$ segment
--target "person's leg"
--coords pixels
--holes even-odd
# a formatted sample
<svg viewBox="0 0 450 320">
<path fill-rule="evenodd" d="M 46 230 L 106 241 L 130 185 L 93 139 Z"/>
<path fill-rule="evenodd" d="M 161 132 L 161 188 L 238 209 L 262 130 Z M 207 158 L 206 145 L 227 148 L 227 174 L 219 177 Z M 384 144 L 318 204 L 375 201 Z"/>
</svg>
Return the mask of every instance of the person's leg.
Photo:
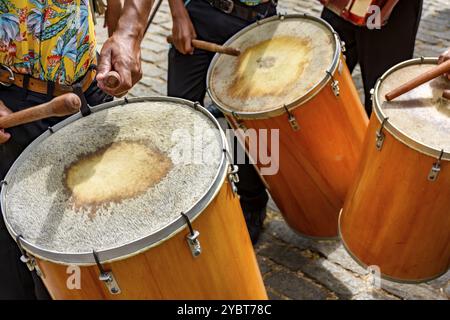
<svg viewBox="0 0 450 320">
<path fill-rule="evenodd" d="M 168 95 L 182 98 L 194 101 L 204 102 L 206 91 L 206 77 L 209 66 L 214 54 L 201 50 L 195 50 L 193 55 L 182 55 L 175 48 L 171 48 L 169 52 L 168 83 Z M 199 39 L 222 44 L 228 40 L 233 35 L 249 24 L 249 22 L 224 14 L 203 1 L 192 1 L 187 8 Z M 265 216 L 265 212 L 268 196 L 265 187 L 253 165 L 249 164 L 239 164 L 239 170 L 240 182 L 237 186 L 241 204 L 243 209 L 249 231 L 253 242 L 257 241 L 259 235 L 259 231 Z"/>
<path fill-rule="evenodd" d="M 358 62 L 358 54 L 357 50 L 355 34 L 356 26 L 346 21 L 325 7 L 321 15 L 322 19 L 328 22 L 338 34 L 340 38 L 345 44 L 345 52 L 346 62 L 350 72 L 354 72 L 353 71 Z"/>
<path fill-rule="evenodd" d="M 365 105 L 366 111 L 370 116 L 372 109 L 372 104 L 370 91 L 375 85 L 377 80 L 390 68 L 399 63 L 412 58 L 414 51 L 416 35 L 418 30 L 422 9 L 422 0 L 400 0 L 393 12 L 387 25 L 383 26 L 380 30 L 370 30 L 366 28 L 361 28 L 356 34 L 359 59 L 363 79 L 365 95 Z"/>
</svg>

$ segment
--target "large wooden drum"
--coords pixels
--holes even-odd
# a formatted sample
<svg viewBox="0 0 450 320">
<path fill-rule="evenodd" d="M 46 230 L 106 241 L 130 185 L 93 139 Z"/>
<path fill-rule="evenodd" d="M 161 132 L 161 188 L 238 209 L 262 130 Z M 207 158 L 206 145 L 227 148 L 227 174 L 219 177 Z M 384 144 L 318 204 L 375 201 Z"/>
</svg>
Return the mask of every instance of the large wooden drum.
<svg viewBox="0 0 450 320">
<path fill-rule="evenodd" d="M 442 77 L 427 83 L 388 103 L 383 96 L 391 90 L 436 66 L 437 59 L 417 59 L 405 62 L 392 68 L 377 82 L 374 94 L 374 111 L 372 115 L 361 162 L 355 181 L 348 195 L 340 220 L 340 232 L 346 248 L 364 266 L 378 266 L 383 276 L 392 280 L 406 282 L 419 282 L 429 280 L 446 272 L 450 262 L 450 102 L 442 97 L 443 90 L 450 87 L 450 82 Z"/>
<path fill-rule="evenodd" d="M 209 69 L 207 81 L 211 98 L 225 114 L 234 128 L 241 128 L 247 133 L 251 129 L 279 130 L 279 171 L 273 175 L 263 175 L 270 192 L 288 224 L 299 233 L 312 237 L 329 238 L 338 236 L 338 217 L 358 162 L 368 121 L 342 54 L 343 48 L 337 35 L 327 23 L 320 19 L 304 15 L 288 15 L 265 19 L 244 29 L 225 44 L 242 50 L 239 58 L 222 55 L 216 55 Z M 258 147 L 273 156 L 276 148 L 258 135 Z M 256 155 L 247 150 L 261 171 L 266 165 L 256 159 Z M 243 142 L 247 134 L 237 132 Z"/>
<path fill-rule="evenodd" d="M 92 114 L 86 117 L 74 116 L 40 136 L 20 157 L 7 175 L 1 191 L 1 207 L 8 230 L 23 250 L 23 260 L 32 268 L 36 268 L 53 298 L 58 299 L 267 299 L 266 293 L 239 203 L 232 187 L 236 181 L 235 170 L 230 171 L 224 134 L 213 117 L 200 106 L 180 99 L 164 98 L 140 98 L 110 103 L 94 108 Z"/>
</svg>

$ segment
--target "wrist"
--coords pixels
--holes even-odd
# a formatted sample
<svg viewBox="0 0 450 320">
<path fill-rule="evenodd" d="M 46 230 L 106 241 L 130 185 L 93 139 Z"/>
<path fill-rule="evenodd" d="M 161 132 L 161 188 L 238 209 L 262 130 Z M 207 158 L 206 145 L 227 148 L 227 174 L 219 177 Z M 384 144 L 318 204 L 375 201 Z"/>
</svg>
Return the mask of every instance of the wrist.
<svg viewBox="0 0 450 320">
<path fill-rule="evenodd" d="M 122 28 L 118 27 L 112 36 L 120 40 L 121 43 L 127 43 L 127 46 L 140 46 L 141 43 L 143 39 L 143 33 L 144 32 L 139 29 L 131 28 Z"/>
</svg>

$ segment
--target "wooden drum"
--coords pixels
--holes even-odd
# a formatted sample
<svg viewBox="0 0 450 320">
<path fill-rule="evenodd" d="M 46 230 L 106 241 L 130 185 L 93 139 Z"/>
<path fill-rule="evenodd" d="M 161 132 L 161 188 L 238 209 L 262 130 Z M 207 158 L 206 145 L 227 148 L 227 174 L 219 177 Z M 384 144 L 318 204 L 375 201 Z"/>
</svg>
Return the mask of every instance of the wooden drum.
<svg viewBox="0 0 450 320">
<path fill-rule="evenodd" d="M 11 169 L 1 190 L 1 208 L 8 229 L 24 252 L 23 261 L 37 270 L 53 298 L 58 299 L 267 299 L 266 293 L 239 203 L 233 187 L 237 175 L 228 160 L 226 140 L 216 120 L 200 106 L 181 99 L 167 98 L 139 98 L 109 103 L 92 109 L 93 113 L 88 116 L 75 115 L 45 133 L 26 149 Z"/>
<path fill-rule="evenodd" d="M 450 262 L 450 101 L 442 98 L 443 90 L 450 87 L 450 82 L 442 76 L 419 87 L 389 102 L 385 98 L 386 93 L 404 83 L 436 66 L 437 59 L 416 59 L 399 64 L 387 72 L 377 83 L 374 93 L 374 112 L 371 118 L 362 158 L 355 181 L 348 195 L 340 220 L 340 231 L 345 246 L 357 261 L 366 266 L 378 266 L 382 275 L 391 280 L 405 282 L 420 282 L 429 280 L 446 272 Z"/>
<path fill-rule="evenodd" d="M 211 98 L 225 114 L 234 128 L 262 130 L 279 130 L 279 171 L 273 175 L 263 175 L 270 192 L 289 225 L 298 232 L 311 237 L 332 238 L 338 235 L 338 217 L 358 162 L 368 121 L 342 54 L 343 49 L 338 36 L 324 20 L 304 15 L 286 15 L 266 19 L 245 28 L 225 44 L 240 49 L 242 53 L 238 58 L 222 55 L 216 55 L 209 69 L 207 81 Z M 272 154 L 272 146 L 260 138 L 257 145 Z M 265 166 L 261 162 L 255 161 L 260 170 Z"/>
</svg>

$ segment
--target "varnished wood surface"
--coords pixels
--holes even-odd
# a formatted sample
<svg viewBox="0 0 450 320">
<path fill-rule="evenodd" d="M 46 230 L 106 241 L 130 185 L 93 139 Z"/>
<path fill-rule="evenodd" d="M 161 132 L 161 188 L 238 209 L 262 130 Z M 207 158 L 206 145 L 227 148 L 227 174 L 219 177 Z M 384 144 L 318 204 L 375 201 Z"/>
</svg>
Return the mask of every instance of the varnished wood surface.
<svg viewBox="0 0 450 320">
<path fill-rule="evenodd" d="M 314 99 L 295 109 L 293 113 L 300 127 L 299 131 L 294 131 L 289 124 L 287 114 L 269 119 L 259 120 L 244 120 L 245 127 L 256 129 L 279 129 L 280 138 L 279 151 L 279 172 L 275 175 L 264 177 L 270 188 L 270 192 L 273 198 L 287 222 L 293 229 L 306 236 L 322 238 L 332 238 L 338 236 L 338 217 L 358 163 L 367 126 L 368 120 L 347 67 L 343 64 L 342 74 L 336 71 L 335 78 L 339 81 L 340 89 L 340 96 L 336 98 L 329 83 Z M 260 148 L 266 148 L 270 151 L 270 145 L 266 146 L 260 143 Z"/>
<path fill-rule="evenodd" d="M 136 256 L 106 265 L 105 270 L 112 270 L 122 291 L 121 295 L 110 295 L 103 283 L 98 280 L 99 272 L 97 266 L 81 267 L 81 290 L 69 290 L 66 286 L 68 275 L 66 266 L 40 260 L 39 265 L 45 275 L 44 282 L 54 299 L 268 299 L 238 199 L 233 194 L 226 181 L 219 194 L 208 207 L 193 223 L 193 228 L 201 233 L 199 238 L 203 252 L 199 257 L 194 259 L 186 242 L 187 228 L 163 243 Z"/>
<path fill-rule="evenodd" d="M 404 281 L 423 281 L 438 276 L 448 269 L 450 260 L 450 163 L 443 160 L 440 174 L 435 182 L 428 181 L 427 177 L 436 159 L 415 151 L 397 140 L 387 132 L 381 152 L 375 149 L 375 134 L 380 126 L 378 119 L 372 116 L 360 165 L 353 185 L 348 195 L 340 221 L 342 239 L 350 252 L 363 264 L 379 266 L 382 274 L 394 279 Z"/>
</svg>

